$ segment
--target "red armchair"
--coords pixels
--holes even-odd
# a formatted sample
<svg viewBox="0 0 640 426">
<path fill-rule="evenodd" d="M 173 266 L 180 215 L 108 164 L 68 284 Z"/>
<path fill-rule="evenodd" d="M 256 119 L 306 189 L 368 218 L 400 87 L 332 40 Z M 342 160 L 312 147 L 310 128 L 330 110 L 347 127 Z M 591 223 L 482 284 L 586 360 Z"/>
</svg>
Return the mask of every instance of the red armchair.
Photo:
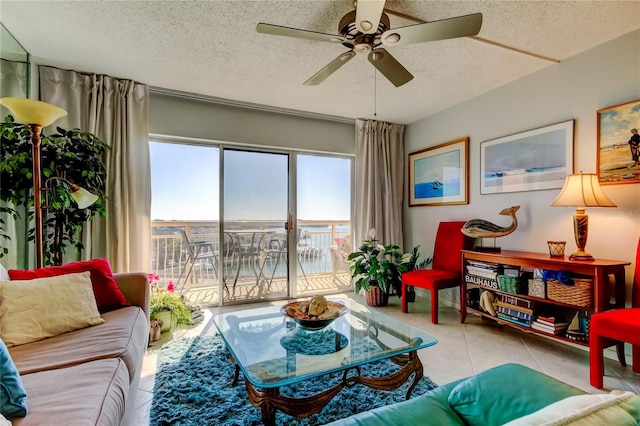
<svg viewBox="0 0 640 426">
<path fill-rule="evenodd" d="M 402 275 L 402 312 L 408 312 L 407 286 L 412 286 L 426 289 L 431 291 L 431 319 L 433 324 L 438 324 L 438 290 L 453 287 L 460 285 L 461 279 L 461 250 L 471 248 L 473 240 L 461 233 L 461 228 L 467 222 L 441 222 L 438 227 L 434 247 L 432 269 L 408 271 Z"/>
<path fill-rule="evenodd" d="M 592 315 L 590 325 L 590 384 L 597 388 L 603 388 L 604 366 L 603 350 L 607 346 L 618 345 L 618 357 L 622 365 L 626 365 L 624 358 L 624 342 L 632 343 L 632 368 L 635 373 L 640 373 L 640 238 L 639 240 L 636 255 L 632 294 L 632 308 L 623 308 L 610 310 Z"/>
</svg>

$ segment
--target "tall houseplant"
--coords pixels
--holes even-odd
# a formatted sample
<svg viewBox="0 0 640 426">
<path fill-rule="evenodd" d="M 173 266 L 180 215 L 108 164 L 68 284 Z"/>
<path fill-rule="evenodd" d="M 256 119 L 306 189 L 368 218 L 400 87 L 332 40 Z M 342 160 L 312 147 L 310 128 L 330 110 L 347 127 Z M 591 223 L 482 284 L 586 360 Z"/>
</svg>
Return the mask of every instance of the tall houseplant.
<svg viewBox="0 0 640 426">
<path fill-rule="evenodd" d="M 370 229 L 368 238 L 364 240 L 358 251 L 352 253 L 346 258 L 349 262 L 356 293 L 359 293 L 363 288 L 367 293 L 367 303 L 371 305 L 386 305 L 389 295 L 394 289 L 399 296 L 401 292 L 401 277 L 403 273 L 414 269 L 419 256 L 417 245 L 410 253 L 403 253 L 398 245 L 392 244 L 385 246 L 377 243 L 375 229 Z M 380 291 L 380 300 L 376 302 L 376 296 Z"/>
<path fill-rule="evenodd" d="M 64 181 L 56 179 L 49 181 L 50 189 L 46 195 L 48 202 L 46 213 L 43 220 L 43 247 L 45 265 L 60 265 L 67 247 L 72 247 L 77 251 L 82 250 L 81 233 L 85 222 L 92 219 L 96 214 L 106 216 L 104 204 L 105 198 L 106 172 L 102 157 L 108 146 L 93 134 L 76 129 L 68 130 L 57 127 L 56 133 L 42 137 L 41 150 L 41 161 L 42 183 L 54 177 L 60 177 L 85 189 L 99 198 L 94 204 L 84 209 L 78 209 L 75 203 L 70 196 L 70 188 Z M 29 131 L 26 125 L 15 122 L 12 116 L 8 115 L 0 125 L 0 150 L 2 154 L 0 161 L 0 201 L 4 202 L 0 208 L 0 212 L 17 219 L 24 215 L 24 220 L 31 221 L 33 214 L 32 146 Z M 0 258 L 8 253 L 7 243 L 10 239 L 4 221 L 0 217 Z M 34 229 L 30 227 L 28 239 L 34 240 Z"/>
</svg>

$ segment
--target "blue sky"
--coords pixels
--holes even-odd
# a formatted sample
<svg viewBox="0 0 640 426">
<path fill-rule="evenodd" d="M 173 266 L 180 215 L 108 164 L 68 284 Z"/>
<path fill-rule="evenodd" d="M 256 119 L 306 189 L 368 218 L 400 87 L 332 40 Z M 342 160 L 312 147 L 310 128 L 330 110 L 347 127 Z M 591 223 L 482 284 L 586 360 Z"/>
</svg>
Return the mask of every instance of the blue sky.
<svg viewBox="0 0 640 426">
<path fill-rule="evenodd" d="M 218 220 L 219 202 L 219 176 L 218 169 L 220 154 L 219 148 L 155 142 L 151 142 L 152 186 L 151 220 Z M 261 153 L 225 149 L 225 217 L 229 220 L 287 220 L 287 194 L 288 156 L 283 154 Z M 349 220 L 350 186 L 350 159 L 324 157 L 313 155 L 298 155 L 298 219 L 303 220 Z"/>
</svg>

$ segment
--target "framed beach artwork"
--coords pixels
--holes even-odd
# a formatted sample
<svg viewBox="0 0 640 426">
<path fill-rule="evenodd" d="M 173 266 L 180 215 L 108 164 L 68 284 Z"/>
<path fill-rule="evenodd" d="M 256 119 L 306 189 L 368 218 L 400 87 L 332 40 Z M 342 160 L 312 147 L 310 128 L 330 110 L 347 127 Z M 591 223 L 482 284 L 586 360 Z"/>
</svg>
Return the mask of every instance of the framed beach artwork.
<svg viewBox="0 0 640 426">
<path fill-rule="evenodd" d="M 516 134 L 482 142 L 480 148 L 481 194 L 491 194 L 562 188 L 566 177 L 573 172 L 574 119 L 564 122 Z"/>
<path fill-rule="evenodd" d="M 597 111 L 597 127 L 598 143 L 597 166 L 599 182 L 604 185 L 611 184 L 640 183 L 640 100 L 603 109 Z"/>
<path fill-rule="evenodd" d="M 463 138 L 408 154 L 408 178 L 409 206 L 426 206 L 464 204 L 468 204 L 468 152 L 469 138 Z"/>
</svg>

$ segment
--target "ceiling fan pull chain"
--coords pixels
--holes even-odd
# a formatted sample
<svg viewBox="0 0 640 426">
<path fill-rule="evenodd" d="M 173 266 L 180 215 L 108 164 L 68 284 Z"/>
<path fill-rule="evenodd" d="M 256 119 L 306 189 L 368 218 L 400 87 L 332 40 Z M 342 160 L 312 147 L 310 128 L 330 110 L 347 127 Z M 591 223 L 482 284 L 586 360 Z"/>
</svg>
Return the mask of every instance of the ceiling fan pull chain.
<svg viewBox="0 0 640 426">
<path fill-rule="evenodd" d="M 374 68 L 374 117 L 377 117 L 377 69 Z"/>
</svg>

